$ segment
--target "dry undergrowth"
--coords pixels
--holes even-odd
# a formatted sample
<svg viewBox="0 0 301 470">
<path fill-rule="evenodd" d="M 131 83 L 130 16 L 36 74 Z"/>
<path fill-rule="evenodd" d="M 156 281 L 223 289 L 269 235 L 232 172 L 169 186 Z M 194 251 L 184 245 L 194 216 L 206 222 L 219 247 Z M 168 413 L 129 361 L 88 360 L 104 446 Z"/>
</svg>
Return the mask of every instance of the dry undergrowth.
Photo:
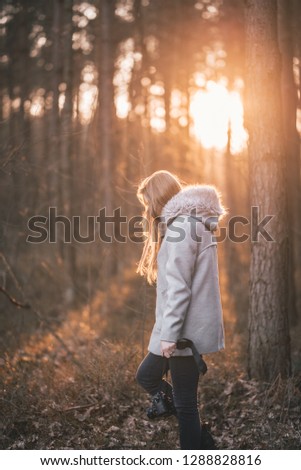
<svg viewBox="0 0 301 470">
<path fill-rule="evenodd" d="M 47 330 L 41 328 L 20 343 L 20 347 L 1 356 L 0 421 L 0 447 L 6 449 L 178 449 L 177 422 L 174 417 L 154 422 L 148 420 L 145 415 L 148 399 L 135 382 L 135 371 L 142 357 L 141 330 L 148 336 L 152 318 L 141 316 L 142 303 L 152 312 L 153 291 L 142 295 L 141 286 L 137 280 L 129 277 L 121 289 L 112 283 L 110 297 L 112 303 L 109 317 L 100 319 L 98 311 L 103 296 L 94 299 L 92 306 L 70 311 L 57 321 L 56 333 L 63 339 L 71 355 L 62 346 Z M 237 331 L 233 317 L 227 311 L 233 307 L 231 299 L 224 295 L 224 307 L 226 311 L 226 337 L 231 338 L 225 351 L 207 357 L 209 369 L 207 375 L 200 381 L 199 392 L 200 412 L 202 419 L 210 423 L 212 432 L 220 449 L 301 449 L 301 381 L 300 374 L 285 381 L 278 377 L 273 384 L 262 384 L 248 379 L 245 374 L 244 339 Z"/>
</svg>

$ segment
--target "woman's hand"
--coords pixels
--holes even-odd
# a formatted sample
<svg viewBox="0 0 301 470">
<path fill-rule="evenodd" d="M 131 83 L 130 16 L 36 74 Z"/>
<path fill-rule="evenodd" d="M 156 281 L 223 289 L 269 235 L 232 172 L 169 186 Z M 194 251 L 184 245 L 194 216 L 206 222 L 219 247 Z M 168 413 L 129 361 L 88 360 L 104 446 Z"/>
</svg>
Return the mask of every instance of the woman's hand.
<svg viewBox="0 0 301 470">
<path fill-rule="evenodd" d="M 161 341 L 161 351 L 163 356 L 167 358 L 170 358 L 173 354 L 173 353 L 176 349 L 176 343 L 173 342 Z"/>
</svg>

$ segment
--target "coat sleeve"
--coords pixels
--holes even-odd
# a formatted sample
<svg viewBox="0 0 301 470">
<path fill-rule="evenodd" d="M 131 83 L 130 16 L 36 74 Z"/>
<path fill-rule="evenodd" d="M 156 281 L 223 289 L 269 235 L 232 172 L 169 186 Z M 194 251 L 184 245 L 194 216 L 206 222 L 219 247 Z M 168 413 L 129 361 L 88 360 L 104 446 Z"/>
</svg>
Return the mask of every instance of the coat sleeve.
<svg viewBox="0 0 301 470">
<path fill-rule="evenodd" d="M 167 260 L 165 268 L 167 286 L 166 293 L 167 298 L 163 315 L 160 339 L 166 341 L 175 342 L 181 337 L 181 331 L 190 301 L 192 280 L 197 254 L 197 242 L 192 235 L 192 228 L 188 219 L 184 217 L 178 217 L 168 228 L 165 235 L 165 240 L 167 252 Z"/>
</svg>

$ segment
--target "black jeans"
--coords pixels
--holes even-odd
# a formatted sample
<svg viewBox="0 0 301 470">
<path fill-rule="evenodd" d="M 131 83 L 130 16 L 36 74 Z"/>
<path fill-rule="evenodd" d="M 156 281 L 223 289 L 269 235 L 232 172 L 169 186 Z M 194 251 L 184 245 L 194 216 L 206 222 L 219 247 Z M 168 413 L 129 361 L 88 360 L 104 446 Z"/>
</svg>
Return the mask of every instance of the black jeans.
<svg viewBox="0 0 301 470">
<path fill-rule="evenodd" d="M 201 449 L 201 427 L 197 404 L 197 391 L 199 376 L 199 372 L 193 356 L 174 356 L 169 359 L 150 353 L 148 353 L 138 368 L 136 376 L 137 381 L 149 394 L 154 395 L 160 390 L 173 393 L 174 404 L 176 408 L 179 425 L 180 443 L 181 449 L 190 450 Z M 170 369 L 173 387 L 166 381 L 162 379 L 168 368 Z"/>
</svg>

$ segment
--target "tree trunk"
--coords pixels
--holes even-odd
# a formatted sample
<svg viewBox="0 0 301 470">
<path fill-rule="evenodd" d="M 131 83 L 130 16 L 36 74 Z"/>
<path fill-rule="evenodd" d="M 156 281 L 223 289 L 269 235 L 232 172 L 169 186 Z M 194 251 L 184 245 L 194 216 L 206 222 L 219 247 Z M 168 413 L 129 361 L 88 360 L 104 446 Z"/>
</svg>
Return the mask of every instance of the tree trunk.
<svg viewBox="0 0 301 470">
<path fill-rule="evenodd" d="M 61 40 L 62 28 L 61 21 L 63 10 L 63 0 L 53 0 L 53 19 L 51 32 L 52 38 L 52 63 L 53 67 L 52 72 L 52 81 L 51 85 L 52 91 L 52 105 L 49 125 L 50 137 L 50 143 L 49 156 L 50 160 L 49 179 L 50 194 L 51 198 L 51 203 L 57 207 L 59 204 L 59 185 L 58 180 L 60 156 L 60 128 L 59 105 L 59 86 L 63 79 L 62 74 L 61 51 Z"/>
<path fill-rule="evenodd" d="M 99 2 L 100 10 L 100 57 L 99 64 L 100 68 L 99 91 L 99 116 L 100 138 L 100 151 L 102 163 L 101 168 L 103 185 L 102 191 L 101 208 L 105 206 L 106 216 L 112 216 L 114 207 L 114 194 L 113 190 L 114 184 L 113 170 L 114 166 L 114 146 L 113 135 L 115 127 L 114 124 L 115 115 L 113 78 L 114 74 L 114 51 L 112 34 L 115 8 L 115 1 L 109 0 L 103 0 Z M 108 282 L 110 278 L 116 271 L 116 258 L 114 252 L 113 222 L 106 224 L 103 228 L 106 233 L 102 233 L 112 240 L 108 243 L 103 243 L 103 287 L 105 292 L 108 292 Z M 105 298 L 102 314 L 106 314 L 108 309 L 107 298 Z"/>
<path fill-rule="evenodd" d="M 301 18 L 301 5 L 300 0 L 292 0 L 293 18 L 293 37 L 294 37 L 293 41 L 294 45 L 294 55 L 298 58 L 299 62 L 298 64 L 299 72 L 299 76 L 300 78 L 301 76 L 301 30 L 300 26 Z M 299 81 L 298 87 L 299 91 L 299 106 L 300 108 L 301 85 L 301 81 L 299 77 Z M 301 196 L 299 193 L 299 198 L 300 200 Z"/>
<path fill-rule="evenodd" d="M 64 26 L 63 35 L 64 53 L 63 74 L 64 82 L 66 87 L 65 92 L 65 102 L 62 110 L 61 129 L 61 155 L 62 175 L 60 181 L 64 214 L 70 218 L 74 216 L 73 205 L 74 198 L 73 189 L 73 151 L 72 147 L 73 129 L 73 52 L 72 47 L 73 25 L 72 21 L 73 9 L 73 0 L 64 0 Z M 70 300 L 73 299 L 73 291 L 76 280 L 76 252 L 72 243 L 65 244 L 66 260 L 68 272 L 71 282 L 71 290 L 68 294 Z"/>
<path fill-rule="evenodd" d="M 300 209 L 299 199 L 300 185 L 299 138 L 296 126 L 297 100 L 297 90 L 294 82 L 293 67 L 293 49 L 292 26 L 292 0 L 278 0 L 278 35 L 282 66 L 281 75 L 283 118 L 283 123 L 285 134 L 285 140 L 287 163 L 288 210 L 288 224 L 290 244 L 289 257 L 289 316 L 292 324 L 296 324 L 298 316 L 296 301 L 295 268 L 295 262 L 298 258 L 298 234 L 300 227 L 299 219 Z"/>
<path fill-rule="evenodd" d="M 250 137 L 249 146 L 250 172 L 250 206 L 259 208 L 259 221 L 268 214 L 273 216 L 266 229 L 274 241 L 270 241 L 257 232 L 256 220 L 252 220 L 252 231 L 250 279 L 249 331 L 249 373 L 251 377 L 268 381 L 272 380 L 279 374 L 285 377 L 290 373 L 290 345 L 288 321 L 288 236 L 287 213 L 287 191 L 285 173 L 285 150 L 282 123 L 282 112 L 280 94 L 280 57 L 277 42 L 277 0 L 247 0 L 246 5 L 246 60 L 247 82 L 247 125 Z"/>
<path fill-rule="evenodd" d="M 148 55 L 145 43 L 145 36 L 144 32 L 145 26 L 144 22 L 145 20 L 141 3 L 141 0 L 134 0 L 133 9 L 135 20 L 133 26 L 133 33 L 135 45 L 135 52 L 141 53 L 141 62 L 134 67 L 132 78 L 129 88 L 129 97 L 133 110 L 138 104 L 144 106 L 144 113 L 141 115 L 136 115 L 134 121 L 128 117 L 127 125 L 128 127 L 126 131 L 129 133 L 129 140 L 128 151 L 129 155 L 137 156 L 135 161 L 135 157 L 131 157 L 131 160 L 126 169 L 126 176 L 129 181 L 136 181 L 138 177 L 143 177 L 148 170 L 149 144 L 149 138 L 145 138 L 150 130 L 145 128 L 145 122 L 147 118 L 148 92 L 147 88 L 143 86 L 141 81 L 143 77 L 147 76 L 148 72 Z M 139 165 L 136 164 L 138 159 Z"/>
<path fill-rule="evenodd" d="M 52 40 L 52 65 L 53 65 L 51 85 L 52 93 L 52 104 L 49 121 L 49 139 L 50 143 L 49 150 L 49 154 L 48 177 L 49 185 L 50 205 L 57 207 L 58 211 L 63 209 L 62 194 L 62 183 L 60 179 L 61 155 L 60 126 L 59 101 L 59 84 L 63 81 L 62 70 L 62 58 L 61 54 L 62 40 L 62 27 L 63 5 L 63 0 L 53 0 L 53 16 L 51 32 Z M 58 243 L 61 257 L 63 257 L 63 244 L 60 239 Z M 52 224 L 51 231 L 55 230 L 54 224 Z"/>
<path fill-rule="evenodd" d="M 113 168 L 113 133 L 114 97 L 113 77 L 114 69 L 114 59 L 111 36 L 113 19 L 115 7 L 115 2 L 110 0 L 102 0 L 100 3 L 100 36 L 101 41 L 100 74 L 99 94 L 100 102 L 100 116 L 101 138 L 100 144 L 101 146 L 102 166 L 104 185 L 104 204 L 111 213 L 113 206 L 112 196 Z"/>
</svg>

